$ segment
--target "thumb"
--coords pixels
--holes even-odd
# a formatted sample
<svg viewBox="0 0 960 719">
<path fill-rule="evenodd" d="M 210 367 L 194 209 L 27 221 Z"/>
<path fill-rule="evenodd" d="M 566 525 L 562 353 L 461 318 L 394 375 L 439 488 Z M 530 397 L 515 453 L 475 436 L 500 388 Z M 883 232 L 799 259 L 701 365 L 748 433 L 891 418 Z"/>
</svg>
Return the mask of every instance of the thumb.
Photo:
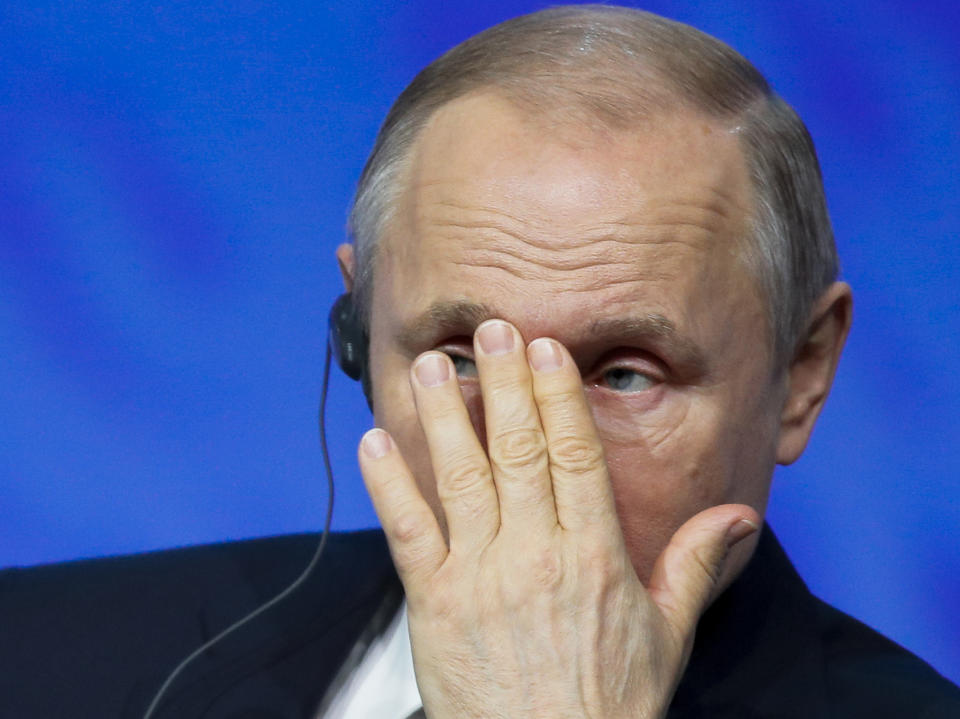
<svg viewBox="0 0 960 719">
<path fill-rule="evenodd" d="M 690 519 L 677 530 L 655 564 L 647 590 L 678 637 L 685 643 L 691 639 L 698 620 L 727 577 L 723 574 L 730 550 L 735 545 L 758 530 L 761 519 L 755 510 L 748 506 L 729 504 L 710 508 L 699 513 Z"/>
</svg>

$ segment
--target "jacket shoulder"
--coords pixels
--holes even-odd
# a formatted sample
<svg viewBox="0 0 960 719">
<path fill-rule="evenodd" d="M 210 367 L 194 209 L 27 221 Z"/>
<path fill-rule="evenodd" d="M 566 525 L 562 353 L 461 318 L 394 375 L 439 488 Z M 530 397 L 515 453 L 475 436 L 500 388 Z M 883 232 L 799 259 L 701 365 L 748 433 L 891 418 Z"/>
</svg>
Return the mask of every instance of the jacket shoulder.
<svg viewBox="0 0 960 719">
<path fill-rule="evenodd" d="M 0 664 L 15 669 L 0 674 L 0 689 L 7 707 L 15 716 L 122 716 L 130 696 L 148 694 L 185 655 L 288 586 L 306 568 L 318 545 L 319 535 L 303 534 L 229 542 L 0 571 L 0 613 L 4 626 L 4 642 L 0 643 Z M 383 574 L 390 561 L 381 531 L 331 534 L 313 581 L 315 591 L 319 583 L 362 594 L 373 573 Z"/>
<path fill-rule="evenodd" d="M 929 719 L 953 719 L 960 716 L 960 689 L 916 655 L 863 623 L 820 600 L 815 598 L 817 620 L 821 638 L 826 688 L 834 706 L 840 708 L 838 716 L 899 717 L 908 716 Z"/>
</svg>

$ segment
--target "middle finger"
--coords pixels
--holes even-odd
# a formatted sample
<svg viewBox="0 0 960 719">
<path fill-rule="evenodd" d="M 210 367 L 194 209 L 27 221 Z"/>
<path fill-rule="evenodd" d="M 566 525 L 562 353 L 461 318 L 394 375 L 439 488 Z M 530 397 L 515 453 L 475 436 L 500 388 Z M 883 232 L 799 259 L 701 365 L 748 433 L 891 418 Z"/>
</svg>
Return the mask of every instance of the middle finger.
<svg viewBox="0 0 960 719">
<path fill-rule="evenodd" d="M 488 454 L 500 505 L 501 525 L 506 528 L 515 527 L 548 529 L 557 526 L 557 516 L 549 470 L 547 445 L 533 393 L 532 380 L 523 340 L 516 328 L 502 320 L 489 320 L 478 327 L 474 339 L 475 353 L 483 402 Z"/>
</svg>

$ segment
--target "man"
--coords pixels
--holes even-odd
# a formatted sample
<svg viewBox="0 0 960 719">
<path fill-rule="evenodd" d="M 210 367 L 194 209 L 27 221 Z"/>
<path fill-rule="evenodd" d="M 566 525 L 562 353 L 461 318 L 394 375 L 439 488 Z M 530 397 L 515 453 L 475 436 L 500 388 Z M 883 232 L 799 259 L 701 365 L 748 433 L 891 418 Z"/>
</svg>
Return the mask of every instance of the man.
<svg viewBox="0 0 960 719">
<path fill-rule="evenodd" d="M 762 521 L 773 469 L 800 456 L 829 390 L 851 319 L 851 289 L 835 279 L 837 263 L 813 147 L 800 121 L 745 60 L 715 39 L 648 14 L 611 7 L 556 8 L 497 26 L 459 46 L 423 71 L 391 109 L 361 180 L 352 217 L 354 243 L 336 250 L 347 289 L 370 343 L 361 371 L 377 424 L 362 441 L 358 458 L 393 560 L 378 535 L 337 538 L 305 586 L 196 657 L 156 702 L 156 716 L 405 716 L 421 707 L 427 717 L 957 716 L 958 691 L 915 657 L 810 597 Z M 48 633 L 67 632 L 75 668 L 58 656 L 49 679 L 29 678 L 31 697 L 44 682 L 99 696 L 98 713 L 141 716 L 174 659 L 209 637 L 281 585 L 282 567 L 304 552 L 302 543 L 275 540 L 7 577 L 8 612 L 40 624 L 26 608 L 65 590 L 78 596 Z"/>
</svg>

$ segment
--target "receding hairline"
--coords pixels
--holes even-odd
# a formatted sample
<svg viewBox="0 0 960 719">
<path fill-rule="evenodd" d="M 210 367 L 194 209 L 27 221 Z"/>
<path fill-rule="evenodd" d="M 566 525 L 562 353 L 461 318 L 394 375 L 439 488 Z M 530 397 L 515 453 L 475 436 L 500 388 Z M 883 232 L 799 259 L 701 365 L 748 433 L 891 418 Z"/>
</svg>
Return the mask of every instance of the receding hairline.
<svg viewBox="0 0 960 719">
<path fill-rule="evenodd" d="M 713 241 L 723 241 L 736 255 L 737 261 L 751 279 L 762 303 L 766 301 L 764 290 L 756 278 L 747 256 L 753 241 L 751 224 L 757 213 L 756 188 L 750 175 L 750 167 L 735 119 L 725 121 L 685 105 L 656 108 L 636 117 L 636 121 L 630 126 L 589 123 L 589 116 L 568 113 L 563 106 L 540 108 L 517 100 L 497 87 L 483 87 L 452 99 L 435 110 L 424 124 L 406 153 L 394 182 L 395 195 L 378 241 L 378 250 L 389 256 L 400 246 L 409 249 L 407 231 L 402 225 L 403 209 L 413 198 L 417 183 L 411 175 L 420 165 L 424 143 L 429 141 L 431 131 L 442 113 L 458 103 L 489 98 L 502 101 L 518 113 L 510 118 L 525 123 L 544 124 L 544 130 L 551 130 L 544 142 L 551 144 L 582 146 L 584 142 L 592 143 L 601 138 L 613 143 L 622 142 L 647 132 L 657 132 L 677 121 L 681 115 L 692 127 L 700 123 L 713 131 L 731 137 L 729 147 L 736 156 L 724 164 L 736 179 L 736 186 L 724 185 L 723 201 L 741 213 L 742 221 L 724 220 L 731 223 L 729 236 L 714 236 Z M 677 132 L 677 140 L 690 136 L 687 132 Z M 671 146 L 666 153 L 675 154 L 676 144 Z M 371 258 L 374 265 L 379 261 L 376 256 Z M 773 331 L 768 317 L 768 330 Z"/>
<path fill-rule="evenodd" d="M 594 14 L 616 16 L 634 24 L 641 20 L 652 39 L 641 52 L 623 49 L 610 37 L 600 38 L 595 29 L 581 59 L 559 66 L 556 57 L 532 52 L 523 66 L 516 59 L 496 60 L 503 65 L 498 69 L 484 68 L 477 63 L 468 70 L 461 69 L 449 86 L 420 89 L 430 101 L 410 113 L 416 123 L 401 129 L 407 133 L 391 163 L 391 183 L 382 189 L 380 210 L 372 240 L 359 260 L 366 270 L 362 312 L 367 326 L 377 257 L 402 197 L 409 186 L 409 171 L 422 139 L 439 112 L 455 102 L 474 96 L 491 95 L 507 100 L 529 118 L 549 123 L 559 128 L 589 128 L 595 132 L 642 130 L 644 125 L 660 117 L 684 114 L 695 116 L 725 131 L 740 127 L 743 117 L 755 104 L 763 102 L 770 89 L 762 75 L 736 51 L 696 28 L 640 10 L 604 5 L 560 6 L 520 17 L 485 30 L 439 58 L 418 75 L 393 106 L 380 135 L 394 136 L 388 129 L 404 98 L 430 69 L 439 74 L 449 55 L 497 34 L 502 27 L 549 14 L 572 17 Z M 669 44 L 681 35 L 702 45 L 701 52 L 723 55 L 738 68 L 723 77 L 723 83 L 751 85 L 751 93 L 730 93 L 721 102 L 701 87 L 705 80 L 690 60 L 680 60 L 677 48 Z M 756 187 L 749 187 L 749 217 L 756 216 Z M 505 46 L 518 39 L 516 29 L 497 40 Z M 738 146 L 745 161 L 747 149 L 741 141 Z M 631 55 L 630 62 L 622 62 L 625 53 Z"/>
<path fill-rule="evenodd" d="M 388 205 L 381 230 L 385 230 L 400 204 L 399 200 L 410 191 L 412 180 L 410 175 L 421 158 L 424 144 L 440 118 L 458 104 L 486 100 L 502 103 L 507 112 L 516 111 L 510 119 L 544 131 L 544 143 L 580 148 L 599 139 L 615 143 L 649 132 L 658 132 L 680 119 L 703 126 L 705 132 L 714 132 L 731 137 L 736 153 L 737 173 L 743 175 L 743 208 L 749 221 L 757 211 L 756 188 L 752 180 L 747 147 L 742 143 L 740 117 L 722 118 L 710 115 L 700 108 L 688 105 L 675 98 L 673 103 L 645 109 L 634 114 L 629 122 L 606 122 L 583 108 L 564 104 L 561 99 L 549 104 L 538 104 L 498 86 L 483 86 L 452 98 L 434 109 L 425 120 L 397 163 L 397 173 L 392 184 L 392 200 Z M 383 232 L 377 238 L 378 244 L 385 240 L 389 232 Z"/>
<path fill-rule="evenodd" d="M 778 361 L 787 360 L 807 321 L 814 299 L 837 277 L 838 265 L 816 154 L 809 133 L 795 112 L 776 94 L 756 67 L 724 42 L 686 24 L 632 8 L 598 5 L 569 5 L 550 8 L 507 20 L 465 40 L 423 69 L 398 98 L 387 115 L 361 177 L 348 226 L 357 251 L 356 300 L 364 325 L 369 327 L 373 261 L 385 222 L 399 195 L 396 179 L 426 121 L 439 107 L 478 88 L 490 85 L 508 93 L 517 87 L 520 102 L 552 106 L 612 125 L 636 123 L 636 108 L 682 105 L 741 128 L 740 147 L 751 170 L 753 230 L 745 254 L 769 307 L 768 317 Z"/>
</svg>

